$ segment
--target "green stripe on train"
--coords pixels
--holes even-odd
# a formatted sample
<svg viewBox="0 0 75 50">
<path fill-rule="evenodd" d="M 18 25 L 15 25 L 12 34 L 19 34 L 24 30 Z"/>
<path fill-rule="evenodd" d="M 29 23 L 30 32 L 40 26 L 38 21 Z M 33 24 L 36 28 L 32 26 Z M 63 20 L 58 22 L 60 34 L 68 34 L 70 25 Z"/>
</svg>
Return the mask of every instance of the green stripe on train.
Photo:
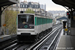
<svg viewBox="0 0 75 50">
<path fill-rule="evenodd" d="M 38 25 L 50 23 L 52 23 L 52 19 L 45 18 L 35 17 L 35 26 Z"/>
</svg>

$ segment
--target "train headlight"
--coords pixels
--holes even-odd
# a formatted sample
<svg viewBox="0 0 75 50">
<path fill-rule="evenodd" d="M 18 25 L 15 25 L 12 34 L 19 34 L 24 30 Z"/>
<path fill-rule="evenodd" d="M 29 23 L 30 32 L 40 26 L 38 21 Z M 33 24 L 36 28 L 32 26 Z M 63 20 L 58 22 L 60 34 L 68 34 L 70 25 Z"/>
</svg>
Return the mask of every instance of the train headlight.
<svg viewBox="0 0 75 50">
<path fill-rule="evenodd" d="M 31 29 L 31 26 L 30 27 Z"/>
</svg>

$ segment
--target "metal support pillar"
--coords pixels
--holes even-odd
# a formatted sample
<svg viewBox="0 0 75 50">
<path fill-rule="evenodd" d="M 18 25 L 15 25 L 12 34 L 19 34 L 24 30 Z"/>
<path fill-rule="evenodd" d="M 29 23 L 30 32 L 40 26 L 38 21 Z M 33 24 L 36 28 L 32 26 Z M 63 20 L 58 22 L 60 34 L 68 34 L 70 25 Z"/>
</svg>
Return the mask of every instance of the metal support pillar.
<svg viewBox="0 0 75 50">
<path fill-rule="evenodd" d="M 68 18 L 67 21 L 67 25 L 68 31 L 67 35 L 70 35 L 71 30 L 70 32 L 71 24 L 71 19 Z"/>
<path fill-rule="evenodd" d="M 1 13 L 2 15 L 1 7 L 0 9 L 0 28 L 1 26 Z"/>
<path fill-rule="evenodd" d="M 0 35 L 2 35 L 1 30 L 1 13 L 2 15 L 1 6 L 0 9 Z"/>
<path fill-rule="evenodd" d="M 71 31 L 70 35 L 71 35 L 75 36 L 75 17 L 74 19 L 75 13 L 74 14 L 75 11 L 73 11 L 71 8 Z"/>
<path fill-rule="evenodd" d="M 68 35 L 72 34 L 69 32 L 71 32 L 70 28 L 71 30 L 71 11 L 68 11 L 67 17 L 68 15 L 67 24 L 67 29 L 68 27 L 67 35 Z"/>
</svg>

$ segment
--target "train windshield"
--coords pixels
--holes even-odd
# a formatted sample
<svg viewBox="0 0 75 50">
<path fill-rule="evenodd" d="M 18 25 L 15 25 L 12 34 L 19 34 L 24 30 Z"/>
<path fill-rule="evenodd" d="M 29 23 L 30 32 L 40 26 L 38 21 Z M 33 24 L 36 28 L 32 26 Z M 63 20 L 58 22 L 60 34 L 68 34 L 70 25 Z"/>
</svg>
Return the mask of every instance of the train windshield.
<svg viewBox="0 0 75 50">
<path fill-rule="evenodd" d="M 34 28 L 34 15 L 18 15 L 18 28 L 21 29 L 21 28 L 24 29 L 29 29 L 27 28 L 31 29 Z"/>
</svg>

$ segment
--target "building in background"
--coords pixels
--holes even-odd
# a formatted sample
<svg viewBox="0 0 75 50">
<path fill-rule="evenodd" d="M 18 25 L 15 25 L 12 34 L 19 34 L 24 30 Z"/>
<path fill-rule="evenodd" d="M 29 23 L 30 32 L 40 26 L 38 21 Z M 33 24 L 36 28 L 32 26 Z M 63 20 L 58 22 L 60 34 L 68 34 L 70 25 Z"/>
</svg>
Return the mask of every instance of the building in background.
<svg viewBox="0 0 75 50">
<path fill-rule="evenodd" d="M 21 2 L 17 4 L 10 6 L 13 7 L 9 10 L 15 10 L 22 11 L 26 11 L 28 8 L 34 11 L 34 12 L 38 12 L 39 13 L 43 11 L 44 13 L 46 10 L 46 5 L 40 4 L 37 2 L 31 2 L 23 1 L 25 2 Z"/>
<path fill-rule="evenodd" d="M 52 13 L 46 11 L 46 5 L 45 4 L 41 4 L 37 2 L 31 2 L 23 1 L 25 2 L 20 2 L 17 4 L 12 5 L 10 9 L 9 7 L 10 10 L 18 11 L 21 12 L 19 11 L 24 11 L 24 12 L 28 9 L 34 10 L 33 11 L 37 14 L 39 14 L 45 16 L 53 16 Z"/>
<path fill-rule="evenodd" d="M 28 10 L 28 8 L 36 12 L 40 11 L 40 4 L 36 2 L 21 2 L 19 7 L 21 8 L 18 10 L 22 11 L 26 11 L 27 8 Z"/>
<path fill-rule="evenodd" d="M 46 5 L 40 4 L 40 8 L 46 11 Z"/>
<path fill-rule="evenodd" d="M 17 11 L 21 12 L 19 11 L 24 11 L 24 12 L 28 9 L 30 9 L 34 11 L 34 12 L 38 14 L 45 15 L 47 14 L 46 9 L 46 5 L 44 4 L 45 5 L 41 4 L 40 4 L 37 2 L 31 2 L 23 1 L 25 2 L 20 2 L 17 4 L 11 5 L 11 8 L 8 9 L 12 10 Z"/>
<path fill-rule="evenodd" d="M 60 16 L 58 17 L 66 16 L 66 12 L 64 11 L 59 11 L 61 10 L 57 11 L 47 11 L 53 14 L 54 18 Z"/>
</svg>

